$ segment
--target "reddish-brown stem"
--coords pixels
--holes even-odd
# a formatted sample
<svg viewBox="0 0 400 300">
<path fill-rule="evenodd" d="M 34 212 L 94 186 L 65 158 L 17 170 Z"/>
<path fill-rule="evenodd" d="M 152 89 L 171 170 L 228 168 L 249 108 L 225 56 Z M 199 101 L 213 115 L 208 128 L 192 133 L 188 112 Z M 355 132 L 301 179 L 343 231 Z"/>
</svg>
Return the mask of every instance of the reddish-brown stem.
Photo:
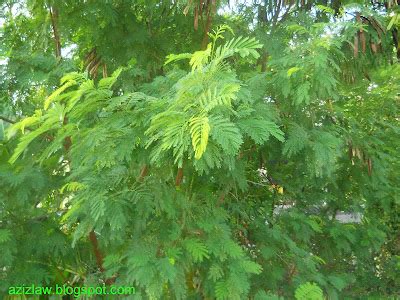
<svg viewBox="0 0 400 300">
<path fill-rule="evenodd" d="M 146 177 L 148 173 L 148 167 L 146 163 L 141 169 L 139 177 L 139 179 L 137 180 L 141 181 L 145 178 L 143 177 Z"/>
<path fill-rule="evenodd" d="M 179 187 L 181 185 L 183 177 L 183 168 L 178 168 L 178 170 L 175 181 L 175 186 Z"/>
<path fill-rule="evenodd" d="M 89 234 L 89 239 L 91 243 L 95 254 L 96 260 L 97 265 L 100 271 L 104 274 L 105 270 L 103 266 L 103 256 L 99 248 L 98 243 L 97 237 L 93 229 Z M 113 277 L 106 279 L 105 282 L 106 285 L 111 285 L 115 282 L 116 276 L 113 276 Z"/>
<path fill-rule="evenodd" d="M 103 272 L 105 271 L 103 267 L 103 257 L 100 251 L 98 245 L 98 241 L 95 233 L 92 229 L 89 234 L 89 239 L 92 245 L 93 249 L 96 259 L 97 265 L 101 272 Z"/>
<path fill-rule="evenodd" d="M 218 200 L 217 206 L 218 204 L 218 206 L 222 204 L 224 201 L 226 194 L 226 192 L 222 192 Z"/>
<path fill-rule="evenodd" d="M 72 141 L 70 136 L 67 136 L 64 140 L 64 150 L 65 148 L 66 152 L 68 152 L 72 144 Z M 68 122 L 68 119 L 65 115 L 64 117 L 63 123 L 65 126 Z"/>
</svg>

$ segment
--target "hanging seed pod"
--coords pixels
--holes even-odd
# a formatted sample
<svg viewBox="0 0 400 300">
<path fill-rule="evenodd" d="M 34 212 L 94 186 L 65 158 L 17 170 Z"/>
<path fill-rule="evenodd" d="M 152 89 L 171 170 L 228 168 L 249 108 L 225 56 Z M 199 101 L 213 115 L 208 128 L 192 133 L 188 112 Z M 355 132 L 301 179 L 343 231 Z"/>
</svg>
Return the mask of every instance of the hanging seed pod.
<svg viewBox="0 0 400 300">
<path fill-rule="evenodd" d="M 351 160 L 353 156 L 352 155 L 352 148 L 351 143 L 349 143 L 348 150 L 349 159 Z"/>
<path fill-rule="evenodd" d="M 88 65 L 96 56 L 96 48 L 94 48 L 86 55 L 85 60 L 85 65 Z"/>
<path fill-rule="evenodd" d="M 358 34 L 356 34 L 354 38 L 354 57 L 356 57 L 357 59 L 358 55 L 358 46 L 359 48 L 358 44 L 359 44 Z"/>
<path fill-rule="evenodd" d="M 365 53 L 366 51 L 366 43 L 365 32 L 363 31 L 360 32 L 360 37 L 362 52 Z"/>
<path fill-rule="evenodd" d="M 361 152 L 359 148 L 356 148 L 356 153 L 357 157 L 361 160 Z"/>
<path fill-rule="evenodd" d="M 101 56 L 98 60 L 98 64 L 97 62 L 94 66 L 89 72 L 91 74 L 93 78 L 96 78 L 97 76 L 97 72 L 99 65 L 100 67 L 101 61 Z"/>
<path fill-rule="evenodd" d="M 373 53 L 376 54 L 377 52 L 377 45 L 373 42 L 371 42 L 370 45 L 370 47 Z"/>
<path fill-rule="evenodd" d="M 198 9 L 197 5 L 195 9 L 194 22 L 194 28 L 196 32 L 198 29 L 198 20 L 199 16 Z"/>
<path fill-rule="evenodd" d="M 368 159 L 368 175 L 371 176 L 372 174 L 372 160 L 370 159 Z"/>
<path fill-rule="evenodd" d="M 183 13 L 185 16 L 187 15 L 192 2 L 192 0 L 189 0 L 187 6 L 184 8 Z"/>
<path fill-rule="evenodd" d="M 359 39 L 361 43 L 361 49 L 364 54 L 366 51 L 366 40 L 365 33 L 363 29 L 364 28 L 360 28 L 360 29 L 358 33 Z M 361 24 L 362 24 L 361 16 L 359 12 L 357 12 L 356 15 L 356 21 Z"/>
<path fill-rule="evenodd" d="M 103 73 L 103 78 L 104 78 L 108 77 L 107 68 L 107 66 L 104 62 L 103 64 L 103 71 L 102 69 Z"/>
</svg>

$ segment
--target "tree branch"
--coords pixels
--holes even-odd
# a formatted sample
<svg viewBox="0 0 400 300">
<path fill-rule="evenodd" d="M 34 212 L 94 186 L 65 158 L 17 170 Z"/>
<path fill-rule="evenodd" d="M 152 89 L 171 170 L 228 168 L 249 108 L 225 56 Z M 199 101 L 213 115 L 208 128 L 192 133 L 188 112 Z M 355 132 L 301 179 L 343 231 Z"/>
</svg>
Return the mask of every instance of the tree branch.
<svg viewBox="0 0 400 300">
<path fill-rule="evenodd" d="M 4 116 L 1 116 L 0 114 L 0 120 L 4 121 L 5 122 L 10 124 L 14 124 L 18 122 L 18 121 L 13 120 L 8 118 Z M 33 131 L 33 129 L 29 127 L 24 127 L 25 130 L 29 131 Z"/>
<path fill-rule="evenodd" d="M 53 31 L 53 35 L 55 46 L 55 55 L 57 59 L 60 59 L 61 57 L 61 44 L 59 32 L 58 27 L 58 11 L 54 6 L 50 6 L 49 13 L 50 11 L 51 22 Z"/>
</svg>

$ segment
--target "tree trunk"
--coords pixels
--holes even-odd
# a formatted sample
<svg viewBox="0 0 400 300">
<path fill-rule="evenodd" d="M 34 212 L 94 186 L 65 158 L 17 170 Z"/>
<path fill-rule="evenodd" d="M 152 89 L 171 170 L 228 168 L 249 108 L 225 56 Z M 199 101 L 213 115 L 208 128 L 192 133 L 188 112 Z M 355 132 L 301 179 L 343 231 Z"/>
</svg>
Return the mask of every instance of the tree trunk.
<svg viewBox="0 0 400 300">
<path fill-rule="evenodd" d="M 216 7 L 216 0 L 211 0 L 211 5 L 208 11 L 207 16 L 207 20 L 204 33 L 202 42 L 201 47 L 203 50 L 206 49 L 208 42 L 209 38 L 208 34 L 210 30 L 212 25 L 212 21 L 215 13 Z"/>
</svg>

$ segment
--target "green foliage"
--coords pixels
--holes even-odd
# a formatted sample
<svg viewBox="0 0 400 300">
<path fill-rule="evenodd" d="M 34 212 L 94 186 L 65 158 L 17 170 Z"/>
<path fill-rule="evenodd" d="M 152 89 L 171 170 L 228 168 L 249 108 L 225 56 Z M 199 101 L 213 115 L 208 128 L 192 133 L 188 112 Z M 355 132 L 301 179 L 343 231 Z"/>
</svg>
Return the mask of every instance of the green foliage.
<svg viewBox="0 0 400 300">
<path fill-rule="evenodd" d="M 82 2 L 15 1 L 0 3 L 0 232 L 0 295 L 6 295 L 9 285 L 33 284 L 49 286 L 68 284 L 73 286 L 113 284 L 136 287 L 136 299 L 332 299 L 374 297 L 395 297 L 399 289 L 399 132 L 400 71 L 397 51 L 393 1 L 387 1 L 387 5 L 368 1 L 327 1 L 314 4 L 309 1 L 247 1 L 228 7 L 226 1 L 132 1 Z"/>
<path fill-rule="evenodd" d="M 322 290 L 314 283 L 313 283 L 308 282 L 301 285 L 296 289 L 295 296 L 297 300 L 320 300 L 324 299 Z"/>
</svg>

